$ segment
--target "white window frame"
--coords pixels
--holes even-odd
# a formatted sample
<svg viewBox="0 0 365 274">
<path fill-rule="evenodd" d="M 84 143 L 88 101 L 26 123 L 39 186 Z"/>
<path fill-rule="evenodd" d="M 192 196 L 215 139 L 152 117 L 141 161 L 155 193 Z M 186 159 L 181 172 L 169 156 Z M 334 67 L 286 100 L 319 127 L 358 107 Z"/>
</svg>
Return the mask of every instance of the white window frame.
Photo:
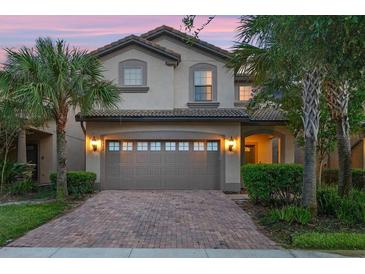
<svg viewBox="0 0 365 274">
<path fill-rule="evenodd" d="M 218 151 L 218 141 L 208 141 L 207 144 L 207 151 Z"/>
<path fill-rule="evenodd" d="M 137 142 L 137 151 L 148 151 L 148 142 Z"/>
<path fill-rule="evenodd" d="M 176 142 L 165 142 L 165 151 L 176 151 Z"/>
<path fill-rule="evenodd" d="M 120 150 L 120 143 L 119 141 L 111 140 L 107 142 L 108 150 L 108 152 L 119 152 Z"/>
<path fill-rule="evenodd" d="M 122 151 L 133 151 L 133 142 L 127 141 L 123 141 L 122 144 Z"/>
<path fill-rule="evenodd" d="M 150 151 L 161 151 L 161 142 L 159 141 L 153 141 L 155 142 L 150 142 Z"/>
<path fill-rule="evenodd" d="M 205 151 L 205 145 L 203 141 L 195 141 L 193 144 L 193 150 L 196 151 Z"/>
<path fill-rule="evenodd" d="M 190 147 L 190 143 L 188 142 L 179 142 L 178 145 L 178 150 L 181 151 L 189 151 Z"/>
<path fill-rule="evenodd" d="M 126 86 L 142 86 L 143 84 L 143 68 L 141 67 L 125 67 L 123 70 L 124 75 L 123 76 L 124 81 L 123 85 Z"/>
<path fill-rule="evenodd" d="M 194 97 L 195 101 L 212 101 L 213 99 L 213 72 L 210 70 L 195 70 L 193 76 L 194 74 Z M 203 97 L 197 98 L 198 97 L 197 92 L 197 88 L 200 88 L 207 89 L 204 98 Z M 197 77 L 206 73 L 208 77 Z"/>
</svg>

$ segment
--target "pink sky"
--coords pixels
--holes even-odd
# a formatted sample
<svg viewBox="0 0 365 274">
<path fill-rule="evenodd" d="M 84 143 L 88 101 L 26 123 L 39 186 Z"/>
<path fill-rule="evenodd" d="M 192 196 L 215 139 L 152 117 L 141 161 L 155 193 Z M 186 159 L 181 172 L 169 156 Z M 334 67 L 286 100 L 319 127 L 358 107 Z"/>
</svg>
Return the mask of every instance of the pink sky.
<svg viewBox="0 0 365 274">
<path fill-rule="evenodd" d="M 150 30 L 164 24 L 180 29 L 182 16 L 0 16 L 0 63 L 4 62 L 6 58 L 3 48 L 18 48 L 22 46 L 32 46 L 36 38 L 41 37 L 48 36 L 52 38 L 62 38 L 74 46 L 91 50 L 117 40 L 129 34 L 139 34 Z M 223 48 L 229 49 L 232 46 L 235 35 L 235 30 L 238 25 L 239 16 L 217 16 L 204 30 L 201 34 L 200 38 Z M 198 16 L 198 23 L 206 20 L 207 16 Z"/>
</svg>

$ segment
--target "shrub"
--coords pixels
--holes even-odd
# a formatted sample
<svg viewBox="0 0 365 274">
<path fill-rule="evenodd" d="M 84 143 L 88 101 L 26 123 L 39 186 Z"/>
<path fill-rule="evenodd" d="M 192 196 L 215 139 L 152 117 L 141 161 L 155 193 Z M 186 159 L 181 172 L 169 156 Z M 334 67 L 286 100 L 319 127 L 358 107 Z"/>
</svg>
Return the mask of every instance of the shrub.
<svg viewBox="0 0 365 274">
<path fill-rule="evenodd" d="M 22 195 L 28 193 L 34 192 L 37 190 L 37 186 L 32 180 L 28 179 L 26 180 L 16 181 L 10 184 L 8 188 L 8 192 L 13 195 Z"/>
<path fill-rule="evenodd" d="M 69 194 L 74 196 L 77 197 L 81 197 L 85 195 L 85 194 L 92 193 L 94 190 L 95 182 L 96 178 L 96 174 L 92 172 L 80 171 L 69 171 L 71 172 L 67 172 L 67 185 Z M 51 183 L 53 188 L 56 188 L 57 174 L 53 172 L 50 176 Z"/>
<path fill-rule="evenodd" d="M 348 197 L 339 197 L 336 187 L 321 187 L 317 192 L 318 211 L 320 215 L 335 217 L 343 223 L 348 224 L 360 224 L 365 223 L 365 195 L 363 192 L 356 190 L 352 190 Z"/>
<path fill-rule="evenodd" d="M 34 165 L 32 164 L 22 163 L 18 163 L 9 161 L 5 162 L 1 160 L 0 161 L 0 170 L 2 170 L 4 164 L 5 164 L 4 175 L 4 180 L 7 185 L 8 185 L 17 181 L 19 181 L 30 180 L 32 177 L 32 173 L 34 169 Z"/>
<path fill-rule="evenodd" d="M 355 189 L 361 190 L 365 190 L 365 170 L 363 169 L 352 169 L 352 182 Z M 338 169 L 325 169 L 322 174 L 322 182 L 327 185 L 332 186 L 334 186 L 338 184 Z"/>
<path fill-rule="evenodd" d="M 272 209 L 268 214 L 267 218 L 271 223 L 284 222 L 291 224 L 294 223 L 305 225 L 309 223 L 311 219 L 311 214 L 309 210 L 308 209 L 296 206 L 287 206 L 280 209 Z"/>
<path fill-rule="evenodd" d="M 308 233 L 294 234 L 292 237 L 292 242 L 294 246 L 298 248 L 317 249 L 336 249 L 340 250 L 353 249 L 365 249 L 365 234 L 361 233 L 351 233 L 347 232 L 331 233 L 307 232 Z"/>
<path fill-rule="evenodd" d="M 303 168 L 301 165 L 293 164 L 248 164 L 243 166 L 241 170 L 244 184 L 247 189 L 249 197 L 256 202 L 260 202 L 266 204 L 287 204 L 297 202 L 300 198 L 303 175 Z"/>
<path fill-rule="evenodd" d="M 330 216 L 335 217 L 336 215 L 336 210 L 340 203 L 341 203 L 341 199 L 339 195 L 338 194 L 337 189 L 333 187 L 322 187 L 317 190 L 317 197 L 318 211 L 319 215 Z"/>
</svg>

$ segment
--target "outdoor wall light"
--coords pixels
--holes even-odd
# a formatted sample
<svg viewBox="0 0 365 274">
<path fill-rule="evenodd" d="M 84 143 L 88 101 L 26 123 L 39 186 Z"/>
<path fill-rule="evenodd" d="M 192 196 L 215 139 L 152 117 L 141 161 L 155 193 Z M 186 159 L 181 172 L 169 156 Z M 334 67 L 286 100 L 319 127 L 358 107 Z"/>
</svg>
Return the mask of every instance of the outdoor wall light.
<svg viewBox="0 0 365 274">
<path fill-rule="evenodd" d="M 96 152 L 98 148 L 98 141 L 97 141 L 95 136 L 93 136 L 90 142 L 92 148 L 94 152 Z"/>
<path fill-rule="evenodd" d="M 231 153 L 232 152 L 235 145 L 235 141 L 232 136 L 231 137 L 228 141 L 228 149 Z"/>
</svg>

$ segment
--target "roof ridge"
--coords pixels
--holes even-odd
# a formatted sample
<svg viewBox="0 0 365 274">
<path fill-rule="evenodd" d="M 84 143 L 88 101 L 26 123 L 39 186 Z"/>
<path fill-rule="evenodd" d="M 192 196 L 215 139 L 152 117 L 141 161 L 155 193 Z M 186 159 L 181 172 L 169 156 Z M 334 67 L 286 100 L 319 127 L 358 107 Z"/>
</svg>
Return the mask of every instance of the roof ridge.
<svg viewBox="0 0 365 274">
<path fill-rule="evenodd" d="M 178 53 L 159 44 L 141 37 L 134 34 L 130 34 L 130 35 L 124 37 L 118 40 L 98 48 L 90 52 L 90 54 L 95 55 L 104 55 L 105 51 L 113 51 L 113 48 L 115 48 L 124 43 L 128 42 L 128 40 L 140 42 L 155 48 L 168 54 L 173 56 L 180 61 L 181 57 Z"/>
</svg>

